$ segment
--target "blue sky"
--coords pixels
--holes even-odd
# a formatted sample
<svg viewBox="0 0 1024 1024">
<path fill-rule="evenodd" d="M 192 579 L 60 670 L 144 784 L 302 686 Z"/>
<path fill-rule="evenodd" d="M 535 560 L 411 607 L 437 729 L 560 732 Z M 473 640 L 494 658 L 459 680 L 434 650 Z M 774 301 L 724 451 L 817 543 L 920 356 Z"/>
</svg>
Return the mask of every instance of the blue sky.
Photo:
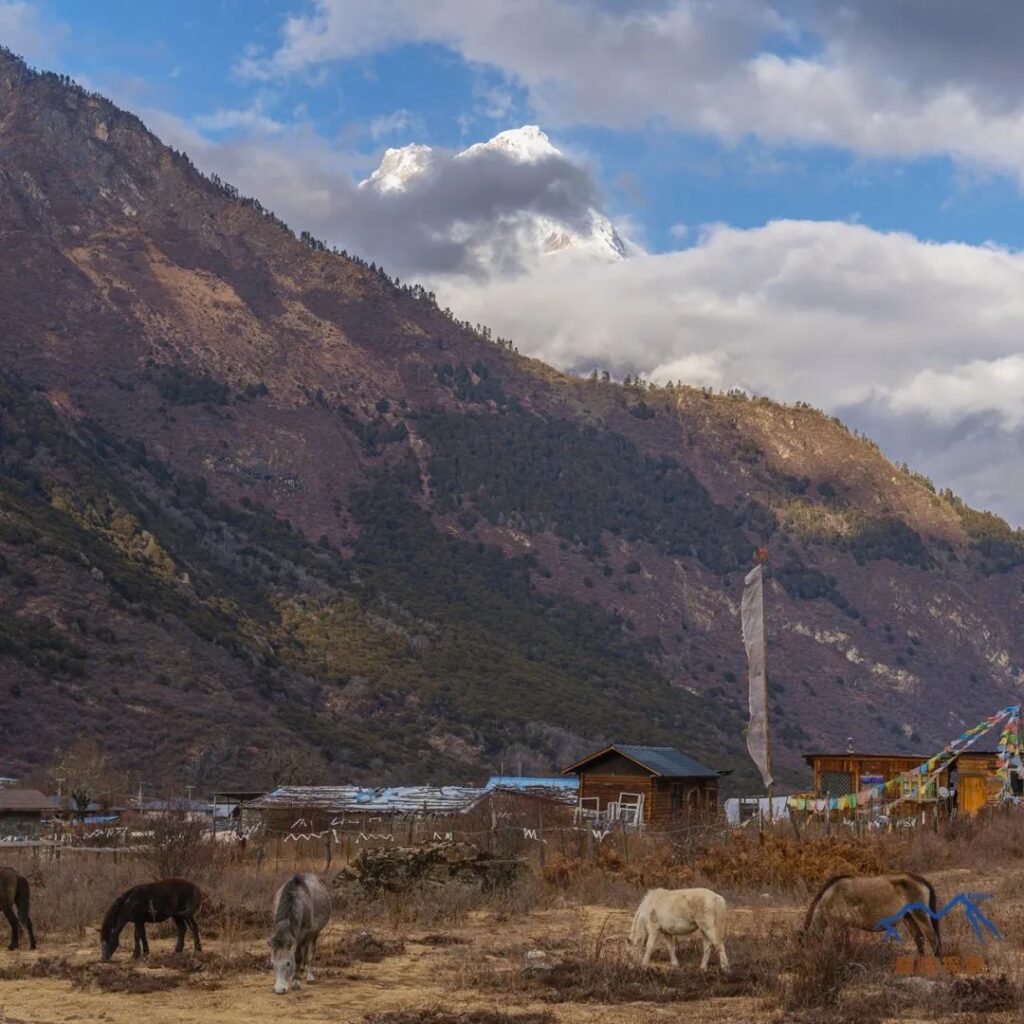
<svg viewBox="0 0 1024 1024">
<path fill-rule="evenodd" d="M 145 108 L 158 107 L 189 121 L 223 110 L 257 109 L 282 123 L 304 120 L 320 135 L 348 151 L 366 156 L 367 166 L 382 146 L 420 142 L 456 148 L 538 118 L 526 91 L 496 68 L 465 61 L 456 50 L 437 43 L 412 43 L 333 61 L 306 74 L 267 83 L 240 76 L 237 65 L 247 52 L 274 53 L 287 17 L 314 12 L 314 4 L 273 0 L 230 0 L 143 4 L 118 0 L 48 0 L 37 5 L 41 22 L 52 24 L 56 39 L 38 49 L 38 60 Z M 587 159 L 604 191 L 609 213 L 634 219 L 651 250 L 673 249 L 681 243 L 670 227 L 722 222 L 748 228 L 779 218 L 848 220 L 939 241 L 991 242 L 1015 248 L 1024 244 L 1024 218 L 1018 181 L 984 167 L 964 168 L 943 155 L 896 161 L 830 147 L 771 146 L 751 137 L 723 140 L 708 134 L 674 130 L 654 121 L 631 128 L 566 124 L 550 132 L 556 144 Z M 370 126 L 391 115 L 395 130 L 373 137 Z M 769 40 L 771 52 L 793 52 L 792 40 Z"/>
<path fill-rule="evenodd" d="M 280 214 L 289 223 L 425 282 L 461 315 L 514 338 L 521 349 L 571 371 L 608 370 L 814 403 L 878 439 L 886 452 L 979 504 L 1024 524 L 1024 205 L 1024 5 L 1017 0 L 857 0 L 429 0 L 184 0 L 175 4 L 93 0 L 0 0 L 0 40 L 38 66 L 63 71 L 138 113 L 160 136 Z M 454 152 L 523 124 L 540 124 L 556 148 L 539 160 L 488 148 L 484 158 L 455 160 Z M 399 190 L 357 189 L 389 147 L 432 146 Z M 619 261 L 599 241 L 608 223 L 641 248 Z M 571 241 L 552 256 L 550 241 L 559 236 Z"/>
</svg>

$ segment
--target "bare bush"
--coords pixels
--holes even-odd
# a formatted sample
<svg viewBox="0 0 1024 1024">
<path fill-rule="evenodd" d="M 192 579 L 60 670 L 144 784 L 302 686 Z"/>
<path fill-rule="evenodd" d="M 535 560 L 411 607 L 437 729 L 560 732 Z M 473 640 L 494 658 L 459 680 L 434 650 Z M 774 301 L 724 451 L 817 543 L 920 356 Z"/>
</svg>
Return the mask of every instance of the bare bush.
<svg viewBox="0 0 1024 1024">
<path fill-rule="evenodd" d="M 192 881 L 200 881 L 211 871 L 218 853 L 215 843 L 207 837 L 208 823 L 202 818 L 193 815 L 184 810 L 172 810 L 150 818 L 146 823 L 149 836 L 140 855 L 141 862 L 149 867 L 154 879 L 173 877 L 186 877 Z"/>
</svg>

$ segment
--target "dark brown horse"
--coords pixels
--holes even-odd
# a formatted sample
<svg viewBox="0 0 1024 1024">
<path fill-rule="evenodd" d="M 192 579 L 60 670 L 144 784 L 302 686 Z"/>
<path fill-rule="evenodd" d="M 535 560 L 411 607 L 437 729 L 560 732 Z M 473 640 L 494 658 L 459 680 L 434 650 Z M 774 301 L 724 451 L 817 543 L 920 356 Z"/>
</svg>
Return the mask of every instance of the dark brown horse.
<svg viewBox="0 0 1024 1024">
<path fill-rule="evenodd" d="M 0 867 L 0 910 L 9 922 L 11 929 L 11 941 L 8 949 L 15 950 L 19 948 L 20 927 L 24 927 L 28 934 L 31 950 L 37 947 L 31 919 L 29 915 L 30 893 L 29 882 L 11 867 Z"/>
<path fill-rule="evenodd" d="M 134 925 L 134 958 L 150 953 L 144 924 L 173 919 L 178 929 L 175 953 L 183 952 L 186 926 L 191 929 L 195 951 L 201 951 L 200 935 L 195 917 L 201 907 L 202 895 L 198 887 L 189 881 L 178 878 L 167 878 L 155 882 L 138 885 L 128 890 L 117 898 L 108 910 L 100 931 L 102 960 L 109 961 L 118 946 L 121 932 L 130 923 Z"/>
</svg>

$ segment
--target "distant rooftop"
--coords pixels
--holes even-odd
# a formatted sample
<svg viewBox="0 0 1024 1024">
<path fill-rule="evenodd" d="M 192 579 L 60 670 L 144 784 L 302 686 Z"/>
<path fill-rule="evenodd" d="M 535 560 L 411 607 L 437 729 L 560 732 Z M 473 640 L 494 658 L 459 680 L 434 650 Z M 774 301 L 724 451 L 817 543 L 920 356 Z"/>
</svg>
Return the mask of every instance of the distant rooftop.
<svg viewBox="0 0 1024 1024">
<path fill-rule="evenodd" d="M 691 757 L 671 747 L 663 746 L 651 746 L 614 743 L 580 760 L 564 769 L 565 773 L 573 772 L 598 759 L 613 753 L 618 753 L 657 776 L 672 778 L 717 778 L 723 773 L 699 763 Z"/>
<path fill-rule="evenodd" d="M 0 812 L 48 812 L 53 810 L 51 799 L 38 790 L 34 789 L 5 788 L 0 788 Z"/>
<path fill-rule="evenodd" d="M 436 786 L 357 787 L 358 786 L 285 786 L 245 804 L 245 809 L 266 810 L 280 809 L 301 810 L 320 810 L 332 813 L 462 813 L 469 810 L 487 793 L 480 787 Z"/>
<path fill-rule="evenodd" d="M 541 777 L 507 776 L 492 776 L 485 785 L 486 792 L 506 792 L 572 804 L 576 802 L 580 781 L 574 776 Z"/>
<path fill-rule="evenodd" d="M 814 759 L 829 757 L 854 757 L 860 759 L 891 759 L 910 760 L 920 764 L 937 755 L 934 753 L 930 754 L 912 753 L 865 753 L 860 751 L 834 750 L 833 751 L 804 753 L 802 757 L 808 765 L 813 765 Z M 997 751 L 968 748 L 955 755 L 953 759 L 964 755 L 994 757 L 998 755 Z"/>
<path fill-rule="evenodd" d="M 569 790 L 574 790 L 578 788 L 578 779 L 564 776 L 545 777 L 513 776 L 498 775 L 489 777 L 484 789 L 491 790 L 497 788 L 517 789 L 540 788 L 555 788 Z"/>
</svg>

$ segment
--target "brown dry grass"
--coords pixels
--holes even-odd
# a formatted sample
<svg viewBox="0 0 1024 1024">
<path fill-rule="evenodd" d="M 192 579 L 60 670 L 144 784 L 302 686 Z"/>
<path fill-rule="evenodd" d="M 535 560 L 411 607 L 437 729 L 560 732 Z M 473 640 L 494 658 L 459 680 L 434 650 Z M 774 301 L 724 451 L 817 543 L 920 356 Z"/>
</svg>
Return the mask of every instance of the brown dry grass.
<svg viewBox="0 0 1024 1024">
<path fill-rule="evenodd" d="M 629 841 L 629 850 L 605 846 L 593 861 L 549 854 L 545 872 L 496 893 L 426 886 L 370 898 L 343 893 L 335 904 L 335 924 L 318 951 L 323 984 L 305 990 L 302 1000 L 344 992 L 346 1012 L 307 1019 L 365 1020 L 374 1024 L 573 1024 L 654 1022 L 671 1004 L 686 1003 L 686 1014 L 701 1022 L 747 1019 L 782 1024 L 877 1024 L 891 1020 L 988 1022 L 1024 1019 L 1024 900 L 1018 880 L 1024 842 L 1024 815 L 998 815 L 937 834 L 809 837 L 799 844 L 784 830 L 716 839 L 696 854 L 647 839 Z M 40 954 L 0 955 L 0 1004 L 10 1016 L 51 1021 L 45 1002 L 63 991 L 113 1010 L 110 1020 L 121 1024 L 118 998 L 144 993 L 154 1023 L 199 1019 L 172 1015 L 174 1006 L 205 998 L 240 999 L 237 1021 L 285 1012 L 269 996 L 267 943 L 271 895 L 284 876 L 303 864 L 260 867 L 257 862 L 214 858 L 203 865 L 208 900 L 201 921 L 209 951 L 178 956 L 171 953 L 172 929 L 153 928 L 154 954 L 141 964 L 123 956 L 107 966 L 97 963 L 93 930 L 114 894 L 152 873 L 140 860 L 65 856 L 60 860 L 22 863 L 33 884 L 33 911 L 41 941 Z M 993 892 L 987 911 L 1006 937 L 988 946 L 989 973 L 979 978 L 900 979 L 894 973 L 895 948 L 870 935 L 834 935 L 799 945 L 794 939 L 810 890 L 833 872 L 920 870 L 934 879 L 941 903 L 962 890 Z M 629 912 L 647 887 L 704 884 L 726 892 L 730 905 L 728 947 L 734 970 L 724 977 L 713 962 L 705 977 L 698 970 L 699 943 L 680 942 L 678 970 L 660 953 L 649 970 L 635 964 L 624 944 Z M 949 950 L 977 948 L 965 919 L 943 921 L 943 938 Z"/>
<path fill-rule="evenodd" d="M 556 1024 L 556 1019 L 551 1012 L 506 1013 L 501 1011 L 483 1010 L 460 1012 L 444 1009 L 421 1009 L 413 1010 L 393 1011 L 368 1015 L 364 1018 L 365 1024 Z"/>
<path fill-rule="evenodd" d="M 738 834 L 728 842 L 713 845 L 695 860 L 695 868 L 702 878 L 728 889 L 797 889 L 802 886 L 817 886 L 836 874 L 875 874 L 890 870 L 894 859 L 892 845 L 879 838 L 859 840 L 845 836 L 808 838 L 798 843 L 793 837 L 775 832 L 766 832 L 763 836 Z"/>
</svg>

